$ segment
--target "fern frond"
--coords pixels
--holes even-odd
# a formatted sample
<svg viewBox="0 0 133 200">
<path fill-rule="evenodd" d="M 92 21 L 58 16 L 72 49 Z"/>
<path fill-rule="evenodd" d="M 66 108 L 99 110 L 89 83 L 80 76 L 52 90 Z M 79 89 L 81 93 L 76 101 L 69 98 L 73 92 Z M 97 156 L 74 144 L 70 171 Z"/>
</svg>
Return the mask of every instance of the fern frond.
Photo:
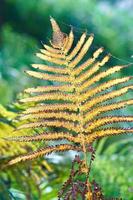
<svg viewBox="0 0 133 200">
<path fill-rule="evenodd" d="M 112 136 L 123 134 L 133 133 L 133 128 L 106 128 L 104 129 L 93 132 L 95 133 L 93 135 L 95 139 L 96 138 L 98 137 L 99 138 L 103 137 Z"/>
<path fill-rule="evenodd" d="M 40 95 L 32 97 L 22 99 L 19 101 L 24 103 L 29 102 L 37 102 L 49 100 L 62 100 L 71 102 L 75 102 L 76 100 L 75 101 L 75 96 L 72 94 L 67 94 L 58 92 L 55 92 L 51 93 L 45 93 L 42 95 Z"/>
<path fill-rule="evenodd" d="M 27 74 L 31 76 L 36 78 L 41 79 L 52 81 L 65 82 L 70 82 L 70 80 L 69 76 L 62 76 L 60 75 L 56 76 L 58 75 L 44 73 L 32 71 L 26 71 Z"/>
<path fill-rule="evenodd" d="M 104 50 L 103 48 L 99 48 L 99 49 L 95 51 L 92 58 L 90 58 L 86 61 L 80 65 L 78 67 L 74 68 L 74 74 L 77 76 L 84 72 L 83 70 L 84 70 L 89 66 L 93 64 L 98 57 L 103 51 Z M 105 56 L 107 57 L 103 58 L 101 62 L 97 62 L 90 70 L 94 67 L 96 68 L 95 71 L 97 71 L 97 70 L 100 68 L 98 67 L 103 65 L 108 61 L 107 58 L 109 59 L 109 56 Z M 88 76 L 90 76 L 89 74 L 88 72 Z"/>
<path fill-rule="evenodd" d="M 104 125 L 111 124 L 111 123 L 124 122 L 133 122 L 133 116 L 105 116 L 107 117 L 102 117 L 100 118 L 99 116 L 99 119 L 91 121 L 91 125 L 90 123 L 89 126 L 87 128 L 88 131 L 91 131 L 95 129 Z"/>
<path fill-rule="evenodd" d="M 65 48 L 64 49 L 64 54 L 67 54 L 71 48 L 73 44 L 74 39 L 74 35 L 72 30 L 71 29 L 69 36 L 68 37 L 68 41 Z"/>
<path fill-rule="evenodd" d="M 56 59 L 60 58 L 58 59 L 64 59 L 65 57 L 65 55 L 61 54 L 52 53 L 46 50 L 42 49 L 40 49 L 40 52 L 47 56 L 49 56 L 53 58 L 58 58 Z"/>
<path fill-rule="evenodd" d="M 88 80 L 89 79 L 85 80 L 86 79 L 86 75 L 85 77 L 81 77 L 80 81 L 79 79 L 78 82 L 81 83 L 81 86 L 79 87 L 79 91 L 83 91 L 82 92 L 91 86 L 95 83 L 106 77 L 107 77 L 107 76 L 119 71 L 123 68 L 125 68 L 125 66 L 116 66 L 114 67 L 109 69 L 105 71 L 100 73 L 92 78 Z M 84 82 L 82 83 L 80 82 L 82 81 L 84 80 Z"/>
<path fill-rule="evenodd" d="M 86 35 L 86 33 L 83 33 L 80 39 L 75 47 L 72 51 L 67 57 L 68 62 L 69 61 L 73 59 L 77 54 L 80 50 L 85 41 Z"/>
<path fill-rule="evenodd" d="M 51 63 L 62 65 L 66 64 L 68 63 L 63 60 L 50 57 L 45 55 L 41 53 L 37 53 L 36 56 L 41 59 L 49 62 L 53 62 Z"/>
<path fill-rule="evenodd" d="M 79 83 L 81 83 L 86 81 L 89 83 L 86 83 L 84 87 L 88 87 L 87 88 L 89 87 L 103 78 L 108 76 L 109 75 L 110 75 L 119 71 L 125 67 L 126 66 L 116 66 L 114 67 L 113 67 L 105 71 L 100 73 L 92 78 L 88 80 L 89 76 L 88 78 L 88 71 L 83 74 L 80 76 L 79 75 L 78 82 Z M 93 71 L 90 71 L 89 75 L 90 77 L 93 73 Z"/>
<path fill-rule="evenodd" d="M 44 155 L 47 155 L 54 152 L 62 152 L 72 150 L 80 151 L 81 149 L 80 147 L 68 144 L 61 144 L 63 145 L 50 146 L 46 148 L 42 148 L 28 154 L 22 156 L 16 157 L 18 158 L 13 159 L 7 163 L 9 164 L 7 165 L 12 165 L 19 162 L 29 160 L 31 160 Z"/>
<path fill-rule="evenodd" d="M 85 103 L 82 109 L 83 111 L 87 111 L 88 110 L 94 106 L 100 103 L 104 103 L 105 101 L 113 99 L 117 97 L 119 97 L 124 94 L 128 92 L 128 90 L 133 89 L 133 86 L 131 85 L 127 86 L 126 86 L 118 90 L 105 93 L 105 94 L 94 98 L 90 101 Z"/>
<path fill-rule="evenodd" d="M 93 60 L 91 61 L 90 59 L 91 63 L 89 63 L 93 66 L 91 68 L 87 70 L 82 72 L 83 73 L 80 73 L 78 78 L 81 80 L 78 80 L 80 84 L 83 80 L 84 82 L 87 78 L 88 79 L 95 73 L 99 70 L 99 68 L 105 64 L 105 60 L 104 62 L 102 61 L 106 58 L 101 59 L 103 60 L 97 62 L 93 65 L 92 65 L 94 61 Z M 81 65 L 82 69 L 84 66 L 82 67 Z M 87 75 L 88 73 L 88 77 Z M 108 57 L 109 59 L 109 56 Z"/>
<path fill-rule="evenodd" d="M 45 49 L 40 49 L 41 53 L 36 54 L 39 58 L 47 62 L 49 62 L 48 65 L 44 64 L 33 64 L 32 68 L 42 71 L 34 71 L 28 70 L 27 74 L 34 77 L 43 80 L 51 81 L 51 85 L 42 86 L 38 86 L 35 88 L 27 88 L 24 92 L 29 93 L 30 97 L 19 100 L 23 103 L 34 102 L 34 107 L 32 106 L 23 111 L 20 118 L 22 125 L 17 129 L 31 129 L 43 127 L 47 129 L 47 133 L 42 132 L 42 134 L 37 135 L 13 138 L 14 140 L 22 141 L 59 140 L 65 140 L 73 145 L 68 144 L 45 148 L 32 153 L 15 159 L 9 162 L 10 165 L 23 160 L 32 159 L 45 154 L 54 152 L 68 150 L 72 149 L 77 150 L 81 149 L 85 152 L 86 145 L 91 143 L 98 138 L 110 135 L 115 135 L 127 133 L 133 133 L 133 129 L 125 129 L 120 128 L 116 129 L 114 123 L 129 122 L 133 123 L 133 116 L 109 116 L 108 112 L 123 108 L 129 105 L 133 105 L 133 101 L 132 99 L 124 101 L 114 102 L 107 102 L 128 93 L 127 92 L 133 89 L 133 84 L 127 84 L 133 77 L 114 78 L 105 82 L 107 77 L 121 71 L 130 65 L 120 65 L 111 67 L 104 71 L 100 71 L 102 67 L 108 62 L 111 57 L 110 54 L 103 56 L 101 60 L 100 56 L 104 50 L 102 47 L 93 52 L 92 56 L 88 58 L 84 61 L 84 57 L 85 57 L 92 44 L 94 37 L 95 36 L 91 34 L 86 40 L 87 34 L 83 33 L 74 47 L 73 48 L 74 38 L 74 34 L 72 29 L 68 35 L 62 32 L 56 21 L 52 18 L 50 18 L 53 32 L 52 39 L 50 41 L 50 45 L 43 45 Z M 49 132 L 49 128 L 54 128 L 54 133 Z M 119 86 L 117 89 L 113 90 L 112 86 Z M 111 124 L 112 128 L 107 128 L 105 127 Z M 24 122 L 29 119 L 30 123 Z M 121 87 L 122 83 L 127 85 Z M 107 116 L 100 116 L 103 114 L 107 114 Z M 108 89 L 112 89 L 112 91 L 108 91 Z M 102 80 L 101 84 L 98 83 Z"/>
<path fill-rule="evenodd" d="M 123 108 L 128 105 L 133 105 L 133 99 L 125 101 L 120 101 L 116 103 L 107 104 L 99 107 L 97 107 L 86 113 L 86 116 L 84 121 L 86 122 L 91 120 L 94 119 L 94 118 L 102 113 L 109 112 L 107 111 L 117 110 Z"/>
<path fill-rule="evenodd" d="M 82 48 L 79 53 L 74 60 L 70 62 L 69 66 L 73 68 L 79 63 L 86 53 L 90 47 L 93 41 L 94 37 L 95 36 L 91 35 L 86 42 Z"/>
<path fill-rule="evenodd" d="M 29 88 L 24 90 L 24 92 L 29 93 L 39 93 L 46 92 L 55 91 L 68 92 L 72 92 L 73 90 L 73 86 L 69 84 L 64 84 L 66 85 L 62 85 L 56 86 L 58 85 L 46 86 L 39 86 L 35 88 Z"/>
<path fill-rule="evenodd" d="M 32 67 L 36 69 L 38 69 L 49 72 L 63 74 L 68 74 L 68 69 L 66 68 L 59 67 L 55 66 L 57 67 L 53 66 L 50 66 L 42 64 L 32 64 Z"/>
<path fill-rule="evenodd" d="M 73 121 L 78 121 L 79 118 L 77 114 L 73 113 L 65 112 L 66 111 L 62 112 L 64 111 L 60 112 L 41 112 L 32 114 L 24 115 L 20 117 L 21 120 L 32 119 L 47 119 L 52 118 L 59 119 L 63 119 L 71 121 L 75 122 Z"/>
<path fill-rule="evenodd" d="M 59 119 L 57 120 L 53 119 L 55 120 L 49 119 L 51 120 L 46 120 L 42 121 L 34 122 L 21 125 L 18 127 L 18 130 L 22 129 L 26 129 L 30 128 L 34 129 L 32 128 L 43 127 L 54 127 L 63 128 L 63 127 L 69 130 L 77 132 L 80 132 L 80 126 L 72 122 L 60 120 Z"/>
<path fill-rule="evenodd" d="M 88 98 L 92 97 L 101 92 L 106 90 L 107 89 L 111 88 L 113 86 L 117 85 L 121 83 L 124 83 L 130 80 L 132 78 L 130 77 L 126 77 L 124 78 L 123 78 L 111 80 L 102 84 L 91 89 L 85 92 L 83 92 L 82 102 L 83 101 L 84 101 Z"/>
<path fill-rule="evenodd" d="M 52 47 L 45 44 L 46 45 L 43 45 L 45 49 L 52 53 L 58 54 L 59 53 L 60 55 L 60 50 Z"/>
<path fill-rule="evenodd" d="M 62 104 L 64 103 L 59 104 L 55 103 L 57 104 L 42 104 L 42 105 L 29 108 L 27 110 L 23 111 L 23 114 L 37 113 L 40 112 L 45 111 L 43 112 L 54 111 L 60 111 L 64 110 L 62 111 L 66 110 L 73 111 L 77 111 L 77 107 L 76 109 L 75 104 L 71 103 L 66 103 Z"/>
<path fill-rule="evenodd" d="M 9 137 L 5 140 L 12 141 L 27 142 L 39 141 L 46 140 L 44 141 L 59 140 L 67 140 L 71 142 L 78 143 L 80 143 L 81 138 L 80 138 L 77 136 L 73 136 L 72 134 L 65 132 L 45 132 L 47 133 L 43 133 L 30 136 L 19 136 L 13 137 Z"/>
</svg>

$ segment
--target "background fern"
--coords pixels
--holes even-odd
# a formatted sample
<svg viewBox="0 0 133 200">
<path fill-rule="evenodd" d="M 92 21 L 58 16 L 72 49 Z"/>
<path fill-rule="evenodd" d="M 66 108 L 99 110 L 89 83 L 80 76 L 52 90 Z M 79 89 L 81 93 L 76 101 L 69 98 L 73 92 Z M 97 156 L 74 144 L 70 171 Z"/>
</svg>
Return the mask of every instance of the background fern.
<svg viewBox="0 0 133 200">
<path fill-rule="evenodd" d="M 39 185 L 40 185 L 43 179 L 48 180 L 48 178 L 49 174 L 53 171 L 52 167 L 48 164 L 46 160 L 39 159 L 38 162 L 34 160 L 33 162 L 29 162 L 17 165 L 17 169 L 15 166 L 5 168 L 6 163 L 12 158 L 16 155 L 23 154 L 21 153 L 26 153 L 30 150 L 34 150 L 37 146 L 37 145 L 30 143 L 25 143 L 19 144 L 16 142 L 12 143 L 8 141 L 5 141 L 1 139 L 0 142 L 0 171 L 1 169 L 0 178 L 0 197 L 3 196 L 3 191 L 5 196 L 1 199 L 7 200 L 12 198 L 16 198 L 20 196 L 24 197 L 25 195 L 27 199 L 33 198 L 33 196 L 37 198 L 41 198 L 42 194 L 41 190 Z M 17 133 L 13 133 L 14 128 L 18 126 L 19 122 L 16 117 L 17 113 L 10 110 L 10 111 L 5 108 L 1 105 L 0 106 L 0 138 L 7 136 L 14 135 L 19 135 L 25 134 L 25 131 L 18 131 Z M 23 107 L 18 104 L 15 104 L 11 106 L 10 107 L 11 110 L 11 107 L 15 109 L 19 107 L 20 110 Z M 34 194 L 31 193 L 31 190 L 34 190 Z M 28 130 L 26 134 L 30 134 Z M 12 179 L 14 179 L 14 181 L 12 184 Z M 14 190 L 13 187 L 17 187 Z M 22 191 L 24 192 L 20 192 L 20 190 Z"/>
</svg>

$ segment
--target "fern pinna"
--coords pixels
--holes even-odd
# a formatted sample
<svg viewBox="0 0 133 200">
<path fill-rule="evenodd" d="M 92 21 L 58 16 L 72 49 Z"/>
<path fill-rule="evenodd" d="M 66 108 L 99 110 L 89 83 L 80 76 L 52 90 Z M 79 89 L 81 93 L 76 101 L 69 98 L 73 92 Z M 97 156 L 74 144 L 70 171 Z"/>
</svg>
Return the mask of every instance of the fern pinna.
<svg viewBox="0 0 133 200">
<path fill-rule="evenodd" d="M 94 37 L 93 33 L 87 38 L 86 32 L 82 34 L 75 47 L 73 47 L 74 37 L 73 30 L 70 31 L 69 35 L 63 33 L 60 29 L 56 21 L 52 18 L 50 19 L 53 31 L 53 36 L 49 46 L 44 44 L 44 49 L 40 49 L 40 53 L 36 54 L 39 58 L 50 63 L 49 65 L 43 64 L 33 64 L 32 67 L 41 71 L 27 71 L 27 74 L 35 78 L 47 80 L 53 82 L 53 85 L 41 86 L 34 88 L 29 88 L 24 91 L 31 96 L 20 100 L 23 103 L 35 102 L 35 106 L 30 107 L 23 112 L 21 116 L 21 120 L 29 120 L 30 122 L 20 126 L 19 129 L 33 129 L 42 127 L 46 128 L 42 133 L 30 136 L 22 136 L 10 138 L 11 140 L 28 142 L 46 140 L 44 141 L 57 140 L 65 140 L 65 144 L 60 144 L 53 146 L 47 146 L 25 155 L 20 156 L 10 161 L 9 165 L 22 161 L 31 159 L 54 152 L 73 150 L 86 152 L 86 146 L 92 143 L 95 139 L 107 136 L 128 133 L 133 133 L 133 128 L 125 128 L 116 126 L 117 123 L 122 122 L 133 122 L 133 116 L 128 116 L 108 115 L 108 112 L 118 109 L 124 108 L 125 106 L 133 104 L 133 99 L 129 99 L 124 101 L 115 101 L 110 103 L 110 100 L 125 94 L 131 89 L 133 89 L 133 85 L 129 83 L 132 78 L 131 76 L 121 78 L 117 78 L 99 83 L 99 81 L 127 67 L 128 66 L 114 66 L 104 71 L 99 72 L 100 69 L 107 63 L 110 58 L 110 55 L 106 55 L 100 60 L 100 56 L 104 50 L 103 48 L 99 48 L 94 52 L 92 57 L 85 60 L 85 56 L 92 44 Z M 124 85 L 118 89 L 110 90 L 113 86 L 119 86 L 129 81 L 128 85 Z"/>
</svg>

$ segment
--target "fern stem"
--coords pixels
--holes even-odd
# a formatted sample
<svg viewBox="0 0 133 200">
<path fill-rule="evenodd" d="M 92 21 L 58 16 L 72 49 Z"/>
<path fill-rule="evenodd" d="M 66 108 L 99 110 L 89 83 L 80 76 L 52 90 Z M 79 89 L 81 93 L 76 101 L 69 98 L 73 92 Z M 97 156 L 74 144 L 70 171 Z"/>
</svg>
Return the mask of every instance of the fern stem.
<svg viewBox="0 0 133 200">
<path fill-rule="evenodd" d="M 91 195 L 92 193 L 90 185 L 91 185 L 88 179 L 89 169 L 88 163 L 87 160 L 87 153 L 85 141 L 84 134 L 83 135 L 84 127 L 84 115 L 82 110 L 81 107 L 82 106 L 80 102 L 78 101 L 74 102 L 76 103 L 77 110 L 79 110 L 79 114 L 80 130 L 80 135 L 82 143 L 83 152 L 85 164 L 86 179 L 87 183 L 87 191 L 88 189 L 87 193 L 86 200 L 92 200 L 92 196 Z M 69 65 L 69 61 L 68 61 L 65 53 L 62 48 L 62 55 L 63 53 L 66 60 L 66 65 L 68 68 L 68 73 L 72 81 L 73 85 L 73 91 L 75 92 L 77 97 L 80 97 L 80 92 L 76 89 L 78 88 L 77 86 L 76 79 L 75 75 L 73 75 L 71 66 Z"/>
</svg>

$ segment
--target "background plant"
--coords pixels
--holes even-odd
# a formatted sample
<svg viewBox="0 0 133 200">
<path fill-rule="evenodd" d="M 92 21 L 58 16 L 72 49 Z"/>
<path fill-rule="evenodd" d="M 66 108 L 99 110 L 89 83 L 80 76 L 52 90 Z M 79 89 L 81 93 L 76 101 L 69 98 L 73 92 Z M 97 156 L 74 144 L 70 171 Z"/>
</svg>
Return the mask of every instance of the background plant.
<svg viewBox="0 0 133 200">
<path fill-rule="evenodd" d="M 0 196 L 1 198 L 6 200 L 14 198 L 25 198 L 29 200 L 34 198 L 39 199 L 37 198 L 42 198 L 43 195 L 40 187 L 41 183 L 45 180 L 48 180 L 48 175 L 53 171 L 51 166 L 48 164 L 46 160 L 39 159 L 41 160 L 37 162 L 36 161 L 18 165 L 17 168 L 15 167 L 4 168 L 8 160 L 12 158 L 17 154 L 21 153 L 25 153 L 32 149 L 33 151 L 37 145 L 33 144 L 26 144 L 24 143 L 19 145 L 15 142 L 14 144 L 7 141 L 1 140 L 0 141 L 0 171 L 1 169 L 0 178 L 0 183 L 1 187 L 0 192 Z M 19 122 L 16 117 L 17 113 L 15 112 L 16 108 L 22 109 L 23 108 L 19 104 L 15 104 L 10 106 L 14 111 L 9 110 L 5 109 L 1 104 L 0 107 L 0 136 L 1 138 L 7 136 L 5 135 L 11 136 L 13 133 L 14 129 L 18 126 Z M 18 133 L 14 133 L 14 135 L 21 135 L 26 132 L 20 131 L 16 132 Z M 27 134 L 31 134 L 28 131 Z M 4 191 L 4 196 L 3 194 Z"/>
</svg>

